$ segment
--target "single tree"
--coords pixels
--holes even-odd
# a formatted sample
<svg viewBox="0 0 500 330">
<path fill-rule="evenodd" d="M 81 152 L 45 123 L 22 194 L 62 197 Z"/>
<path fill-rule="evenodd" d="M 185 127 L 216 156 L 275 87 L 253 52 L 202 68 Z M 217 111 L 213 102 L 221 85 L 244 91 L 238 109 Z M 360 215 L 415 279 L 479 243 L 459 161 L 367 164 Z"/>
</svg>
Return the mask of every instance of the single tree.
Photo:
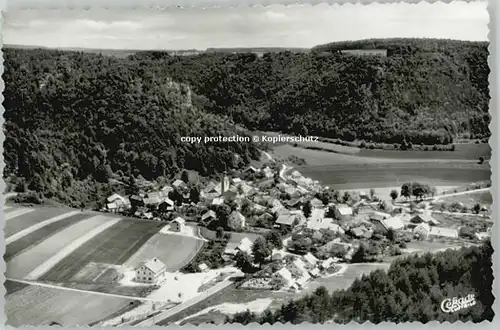
<svg viewBox="0 0 500 330">
<path fill-rule="evenodd" d="M 480 158 L 479 156 L 479 164 L 483 164 L 485 159 L 483 159 L 485 158 L 481 156 Z"/>
<path fill-rule="evenodd" d="M 397 199 L 399 195 L 397 191 L 398 190 L 391 190 L 390 195 L 391 198 L 393 202 L 394 203 L 396 199 Z"/>
<path fill-rule="evenodd" d="M 262 265 L 266 260 L 266 259 L 270 257 L 272 252 L 270 245 L 264 238 L 260 237 L 259 236 L 254 242 L 252 246 L 252 252 L 255 262 L 259 264 L 260 268 Z"/>
<path fill-rule="evenodd" d="M 411 197 L 412 193 L 412 184 L 410 183 L 404 183 L 401 188 L 401 192 L 400 194 L 401 196 L 406 198 L 407 199 Z"/>
<path fill-rule="evenodd" d="M 236 267 L 246 274 L 253 272 L 253 267 L 251 258 L 250 254 L 240 251 L 236 254 L 235 259 Z"/>
<path fill-rule="evenodd" d="M 199 187 L 193 186 L 190 190 L 190 201 L 193 203 L 197 204 L 200 200 L 200 192 L 198 188 Z"/>
<path fill-rule="evenodd" d="M 283 248 L 283 244 L 281 236 L 279 233 L 279 232 L 273 230 L 272 232 L 267 233 L 266 238 L 265 236 L 267 242 L 271 244 L 274 248 L 279 249 Z"/>
<path fill-rule="evenodd" d="M 216 228 L 216 238 L 218 239 L 222 239 L 224 235 L 224 228 L 221 226 L 220 226 Z"/>
<path fill-rule="evenodd" d="M 308 201 L 303 205 L 302 209 L 303 213 L 306 218 L 309 218 L 311 216 L 312 210 L 312 205 L 310 201 Z"/>
<path fill-rule="evenodd" d="M 481 205 L 478 203 L 476 203 L 473 207 L 473 209 L 474 213 L 479 214 L 481 210 Z"/>
</svg>

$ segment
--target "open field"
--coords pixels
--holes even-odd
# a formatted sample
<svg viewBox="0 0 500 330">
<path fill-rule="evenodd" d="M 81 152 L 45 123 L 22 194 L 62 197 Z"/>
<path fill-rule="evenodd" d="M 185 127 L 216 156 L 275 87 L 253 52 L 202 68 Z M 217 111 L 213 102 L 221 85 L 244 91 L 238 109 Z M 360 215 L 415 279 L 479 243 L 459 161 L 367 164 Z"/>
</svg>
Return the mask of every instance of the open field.
<svg viewBox="0 0 500 330">
<path fill-rule="evenodd" d="M 295 167 L 304 177 L 309 177 L 333 188 L 338 189 L 374 188 L 383 187 L 401 186 L 404 182 L 413 182 L 415 181 L 432 185 L 449 186 L 458 186 L 467 184 L 473 182 L 482 181 L 490 179 L 491 173 L 488 166 L 472 163 L 411 162 L 407 163 L 398 163 L 370 164 L 342 166 L 338 165 L 310 166 Z"/>
<path fill-rule="evenodd" d="M 110 218 L 101 216 L 95 216 L 83 221 L 81 221 L 54 234 L 48 239 L 42 241 L 33 248 L 28 249 L 17 255 L 7 262 L 6 273 L 6 277 L 15 278 L 23 278 L 36 268 L 82 236 L 110 220 Z"/>
<path fill-rule="evenodd" d="M 146 242 L 125 264 L 126 265 L 134 268 L 144 261 L 151 258 L 156 257 L 164 263 L 167 267 L 167 271 L 172 272 L 181 268 L 187 264 L 190 260 L 194 258 L 204 242 L 202 240 L 180 235 L 157 233 Z"/>
<path fill-rule="evenodd" d="M 82 245 L 76 250 L 69 254 L 44 275 L 39 279 L 45 281 L 64 282 L 71 281 L 72 277 L 74 276 L 90 262 L 121 265 L 132 255 L 150 238 L 159 231 L 165 224 L 149 221 L 142 221 L 134 219 L 124 219 L 100 233 Z"/>
<path fill-rule="evenodd" d="M 82 213 L 80 214 L 76 214 L 72 216 L 62 220 L 54 222 L 36 230 L 14 241 L 6 246 L 6 251 L 4 255 L 5 261 L 10 261 L 14 257 L 23 251 L 31 247 L 36 245 L 42 241 L 48 239 L 53 235 L 62 230 L 88 218 L 89 218 L 89 214 Z"/>
<path fill-rule="evenodd" d="M 14 234 L 30 227 L 40 222 L 59 215 L 72 211 L 72 210 L 68 208 L 52 207 L 42 207 L 38 208 L 33 208 L 33 211 L 22 215 L 4 222 L 4 234 L 6 238 Z M 17 207 L 13 207 L 7 210 L 9 213 L 21 209 Z"/>
<path fill-rule="evenodd" d="M 66 327 L 70 326 L 85 325 L 105 318 L 119 310 L 133 304 L 134 300 L 122 298 L 104 296 L 88 293 L 68 291 L 69 290 L 51 288 L 34 285 L 30 285 L 9 295 L 5 302 L 5 313 L 7 317 L 7 324 L 16 327 L 27 325 L 47 325 L 51 322 L 57 322 Z"/>
<path fill-rule="evenodd" d="M 374 149 L 362 148 L 351 146 L 345 146 L 340 144 L 330 143 L 326 141 L 306 142 L 297 142 L 297 147 L 293 147 L 291 143 L 278 143 L 270 145 L 274 149 L 285 149 L 292 148 L 296 150 L 315 151 L 337 154 L 351 155 L 363 158 L 377 158 L 400 159 L 440 159 L 457 160 L 461 159 L 466 160 L 478 160 L 480 156 L 488 160 L 491 156 L 491 146 L 487 143 L 455 143 L 455 151 L 411 150 L 394 150 Z M 259 133 L 268 136 L 288 136 L 290 135 L 274 132 Z M 324 150 L 312 150 L 307 148 L 319 148 Z M 427 147 L 432 150 L 432 145 Z"/>
<path fill-rule="evenodd" d="M 492 195 L 490 191 L 481 191 L 479 192 L 471 192 L 466 194 L 462 194 L 453 196 L 445 197 L 439 199 L 439 202 L 449 203 L 450 204 L 455 202 L 464 204 L 465 207 L 472 208 L 477 202 L 481 205 L 485 205 L 490 206 L 492 205 Z"/>
</svg>

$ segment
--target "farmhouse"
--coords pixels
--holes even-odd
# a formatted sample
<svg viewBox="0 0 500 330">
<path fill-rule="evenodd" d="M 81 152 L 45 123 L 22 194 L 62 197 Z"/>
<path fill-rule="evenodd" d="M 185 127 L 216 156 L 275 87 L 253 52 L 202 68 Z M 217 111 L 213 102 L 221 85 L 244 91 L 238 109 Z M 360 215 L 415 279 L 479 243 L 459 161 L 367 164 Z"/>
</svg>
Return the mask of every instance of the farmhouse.
<svg viewBox="0 0 500 330">
<path fill-rule="evenodd" d="M 300 259 L 295 259 L 294 261 L 289 264 L 288 263 L 287 269 L 292 273 L 293 277 L 300 278 L 304 278 L 304 277 L 308 278 L 310 277 L 306 268 L 306 266 L 304 262 Z"/>
<path fill-rule="evenodd" d="M 177 217 L 171 222 L 170 227 L 171 230 L 177 232 L 183 232 L 185 227 L 185 221 L 183 218 L 179 217 Z"/>
<path fill-rule="evenodd" d="M 373 231 L 369 230 L 363 226 L 358 226 L 360 227 L 351 228 L 350 231 L 351 235 L 357 238 L 371 238 L 373 234 Z"/>
<path fill-rule="evenodd" d="M 233 211 L 229 216 L 228 223 L 229 228 L 233 230 L 240 230 L 246 227 L 246 220 L 244 216 L 241 213 L 237 211 Z"/>
<path fill-rule="evenodd" d="M 306 266 L 311 267 L 315 267 L 318 262 L 318 259 L 313 255 L 309 252 L 307 254 L 303 256 L 303 259 L 306 264 Z"/>
<path fill-rule="evenodd" d="M 351 207 L 350 207 L 345 204 L 340 204 L 336 205 L 333 205 L 333 211 L 336 219 L 342 220 L 346 220 L 351 216 L 353 215 L 353 211 Z"/>
<path fill-rule="evenodd" d="M 313 208 L 323 208 L 324 205 L 322 201 L 317 198 L 315 198 L 310 201 Z"/>
<path fill-rule="evenodd" d="M 209 268 L 207 264 L 206 263 L 202 263 L 198 265 L 198 270 L 199 268 L 200 272 L 205 272 L 209 270 Z"/>
<path fill-rule="evenodd" d="M 378 230 L 385 233 L 391 229 L 396 231 L 400 230 L 404 228 L 404 224 L 400 217 L 391 217 L 380 221 L 378 220 L 372 220 Z"/>
<path fill-rule="evenodd" d="M 297 225 L 297 220 L 295 215 L 288 213 L 284 213 L 279 215 L 277 220 L 275 224 L 281 228 L 282 229 L 291 229 Z"/>
<path fill-rule="evenodd" d="M 344 230 L 337 224 L 336 224 L 332 218 L 317 218 L 315 219 L 310 219 L 307 223 L 307 227 L 308 229 L 317 230 L 326 229 L 342 234 L 344 234 Z"/>
<path fill-rule="evenodd" d="M 135 281 L 143 283 L 153 284 L 157 283 L 160 277 L 163 276 L 166 270 L 166 265 L 157 258 L 153 258 L 145 262 L 138 267 L 135 271 Z"/>
<path fill-rule="evenodd" d="M 414 235 L 420 237 L 425 238 L 429 235 L 430 229 L 430 228 L 429 224 L 425 223 L 421 223 L 415 227 L 413 231 Z"/>
<path fill-rule="evenodd" d="M 275 273 L 274 272 L 273 278 L 278 279 L 284 282 L 285 283 L 285 287 L 290 287 L 294 282 L 291 272 L 285 267 L 283 267 Z"/>
<path fill-rule="evenodd" d="M 430 212 L 423 212 L 425 213 L 414 215 L 416 216 L 412 217 L 410 221 L 413 223 L 426 223 L 432 225 L 438 225 L 439 223 L 439 221 L 433 218 Z"/>
</svg>

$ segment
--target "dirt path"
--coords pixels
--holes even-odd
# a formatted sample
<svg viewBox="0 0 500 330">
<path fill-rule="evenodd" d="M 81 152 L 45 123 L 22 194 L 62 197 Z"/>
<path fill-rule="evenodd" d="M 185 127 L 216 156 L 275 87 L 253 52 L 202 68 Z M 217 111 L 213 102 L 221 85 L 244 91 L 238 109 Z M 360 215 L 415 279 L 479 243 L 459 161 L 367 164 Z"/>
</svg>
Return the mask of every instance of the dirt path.
<svg viewBox="0 0 500 330">
<path fill-rule="evenodd" d="M 120 218 L 111 218 L 110 220 L 75 240 L 57 253 L 30 272 L 25 279 L 35 280 L 43 275 L 58 263 L 71 253 L 76 250 L 82 245 L 89 240 L 108 228 L 112 226 L 121 220 Z"/>
<path fill-rule="evenodd" d="M 73 211 L 66 213 L 46 220 L 36 224 L 6 238 L 5 243 L 5 244 L 9 244 L 35 231 L 41 228 L 50 224 L 67 218 L 80 213 L 80 211 Z"/>
<path fill-rule="evenodd" d="M 32 208 L 22 208 L 13 211 L 9 213 L 4 214 L 4 220 L 7 221 L 12 219 L 34 211 L 36 210 Z"/>
<path fill-rule="evenodd" d="M 231 280 L 235 275 L 233 275 L 222 281 L 217 284 L 206 291 L 195 297 L 168 310 L 160 314 L 153 317 L 147 319 L 139 323 L 133 326 L 146 326 L 163 325 L 162 322 L 163 321 L 202 301 L 222 290 L 227 287 L 233 283 Z"/>
<path fill-rule="evenodd" d="M 465 191 L 454 193 L 449 194 L 441 195 L 434 197 L 434 202 L 438 201 L 439 199 L 444 198 L 462 195 L 473 194 L 473 193 L 489 191 L 491 190 L 491 187 L 487 187 L 489 188 L 484 188 L 466 191 Z"/>
</svg>

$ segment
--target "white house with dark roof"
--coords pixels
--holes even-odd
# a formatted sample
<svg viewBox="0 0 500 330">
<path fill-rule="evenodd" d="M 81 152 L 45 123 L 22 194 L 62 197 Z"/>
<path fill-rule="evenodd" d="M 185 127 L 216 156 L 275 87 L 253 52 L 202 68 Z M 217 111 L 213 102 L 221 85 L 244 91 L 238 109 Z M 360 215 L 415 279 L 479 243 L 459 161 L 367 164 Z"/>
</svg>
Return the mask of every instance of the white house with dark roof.
<svg viewBox="0 0 500 330">
<path fill-rule="evenodd" d="M 163 262 L 156 258 L 151 259 L 146 261 L 139 266 L 135 270 L 135 280 L 136 282 L 152 284 L 156 284 L 160 278 L 165 274 L 166 270 L 166 266 Z"/>
<path fill-rule="evenodd" d="M 176 232 L 183 232 L 185 227 L 185 221 L 183 218 L 179 217 L 176 217 L 170 224 L 170 230 Z"/>
</svg>

